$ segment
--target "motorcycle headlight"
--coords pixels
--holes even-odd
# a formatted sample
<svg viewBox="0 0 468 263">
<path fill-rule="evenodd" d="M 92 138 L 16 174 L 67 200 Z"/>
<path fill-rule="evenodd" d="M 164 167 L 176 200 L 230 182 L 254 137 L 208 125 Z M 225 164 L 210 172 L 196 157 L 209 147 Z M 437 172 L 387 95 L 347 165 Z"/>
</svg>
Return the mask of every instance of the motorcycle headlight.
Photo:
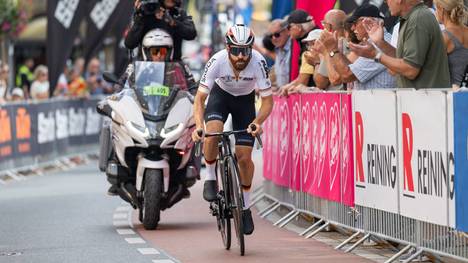
<svg viewBox="0 0 468 263">
<path fill-rule="evenodd" d="M 143 133 L 145 133 L 146 129 L 146 128 L 137 124 L 133 122 L 131 122 L 132 126 L 136 129 Z"/>
<path fill-rule="evenodd" d="M 161 131 L 161 137 L 166 138 L 172 136 L 172 135 L 177 133 L 181 131 L 184 127 L 183 123 L 178 123 L 178 124 L 171 126 L 167 128 L 163 128 Z"/>
<path fill-rule="evenodd" d="M 176 129 L 179 125 L 180 124 L 176 124 L 176 125 L 171 126 L 167 128 L 164 128 L 165 133 L 169 133 Z"/>
</svg>

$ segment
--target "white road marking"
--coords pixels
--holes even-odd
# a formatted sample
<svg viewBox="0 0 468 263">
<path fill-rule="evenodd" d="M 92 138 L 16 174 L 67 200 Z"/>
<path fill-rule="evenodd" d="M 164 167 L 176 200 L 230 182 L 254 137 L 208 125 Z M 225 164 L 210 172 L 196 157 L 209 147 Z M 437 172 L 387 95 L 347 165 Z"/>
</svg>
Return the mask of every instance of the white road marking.
<svg viewBox="0 0 468 263">
<path fill-rule="evenodd" d="M 123 226 L 128 227 L 129 225 L 129 224 L 128 220 L 115 220 L 114 222 L 113 220 L 113 225 L 119 227 L 125 227 Z"/>
<path fill-rule="evenodd" d="M 143 239 L 139 238 L 125 238 L 125 241 L 130 244 L 142 244 L 146 243 Z"/>
<path fill-rule="evenodd" d="M 116 229 L 116 231 L 117 231 L 119 235 L 131 235 L 136 233 L 131 229 L 127 228 L 123 229 Z"/>
<path fill-rule="evenodd" d="M 175 262 L 169 259 L 161 259 L 157 260 L 152 260 L 153 263 L 175 263 Z"/>
<path fill-rule="evenodd" d="M 132 208 L 129 206 L 119 206 L 121 207 L 116 207 L 118 208 L 114 211 L 119 212 L 127 212 Z"/>
<path fill-rule="evenodd" d="M 128 218 L 128 214 L 126 213 L 117 213 L 113 215 L 113 219 L 126 219 Z"/>
<path fill-rule="evenodd" d="M 146 255 L 154 255 L 159 254 L 161 253 L 157 250 L 153 248 L 139 248 L 137 249 L 141 254 Z"/>
</svg>

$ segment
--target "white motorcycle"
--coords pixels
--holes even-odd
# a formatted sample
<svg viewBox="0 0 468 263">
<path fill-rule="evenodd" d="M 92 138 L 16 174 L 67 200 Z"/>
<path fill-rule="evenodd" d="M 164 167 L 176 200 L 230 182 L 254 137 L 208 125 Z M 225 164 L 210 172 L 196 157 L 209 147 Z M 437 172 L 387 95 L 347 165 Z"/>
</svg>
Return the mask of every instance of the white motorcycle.
<svg viewBox="0 0 468 263">
<path fill-rule="evenodd" d="M 195 126 L 193 118 L 193 97 L 187 90 L 187 85 L 183 74 L 184 70 L 179 63 L 147 62 L 135 62 L 134 82 L 129 86 L 127 81 L 126 87 L 120 93 L 108 97 L 98 105 L 98 112 L 109 117 L 112 121 L 110 128 L 112 148 L 111 157 L 106 169 L 107 178 L 110 183 L 118 186 L 118 192 L 121 198 L 130 203 L 134 209 L 140 209 L 139 218 L 146 230 L 155 229 L 160 219 L 160 211 L 171 207 L 189 194 L 187 188 L 193 186 L 199 177 L 199 169 L 193 163 L 193 143 L 191 139 L 191 134 Z M 103 74 L 106 81 L 119 84 L 115 76 L 108 74 Z"/>
</svg>

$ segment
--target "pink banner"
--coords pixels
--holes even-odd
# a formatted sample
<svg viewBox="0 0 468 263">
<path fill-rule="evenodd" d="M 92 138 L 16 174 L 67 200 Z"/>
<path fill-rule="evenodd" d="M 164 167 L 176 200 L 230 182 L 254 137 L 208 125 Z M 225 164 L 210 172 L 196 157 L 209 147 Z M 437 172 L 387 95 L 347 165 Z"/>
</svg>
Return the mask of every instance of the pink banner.
<svg viewBox="0 0 468 263">
<path fill-rule="evenodd" d="M 292 190 L 305 192 L 311 195 L 342 203 L 349 206 L 354 206 L 354 187 L 352 145 L 352 126 L 351 95 L 315 93 L 312 94 L 294 95 L 287 98 L 275 98 L 274 110 L 265 125 L 266 136 L 264 150 L 264 177 L 270 179 L 277 185 L 288 187 Z"/>
<path fill-rule="evenodd" d="M 262 137 L 263 143 L 263 175 L 265 179 L 270 180 L 272 179 L 272 155 L 273 157 L 272 150 L 272 139 L 273 137 L 271 133 L 272 133 L 272 121 L 274 117 L 273 111 L 272 113 L 269 117 L 264 123 L 263 128 L 264 132 Z"/>
<path fill-rule="evenodd" d="M 348 206 L 354 206 L 354 195 L 354 166 L 353 147 L 352 110 L 351 106 L 352 96 L 349 94 L 341 95 L 341 105 L 342 116 L 341 120 L 342 126 L 341 136 L 342 140 L 342 159 L 341 182 L 342 203 Z"/>
<path fill-rule="evenodd" d="M 342 150 L 350 145 L 343 142 L 342 135 L 347 131 L 342 128 L 344 119 L 342 118 L 343 112 L 349 112 L 342 107 L 340 94 L 325 94 L 307 94 L 302 96 L 302 117 L 304 121 L 302 131 L 302 191 L 306 192 L 312 195 L 338 202 L 342 202 L 343 163 L 342 165 L 343 155 Z M 350 171 L 348 163 L 346 171 Z M 345 158 L 349 158 L 349 149 L 348 154 Z M 348 123 L 348 127 L 352 124 Z M 349 142 L 349 134 L 347 137 Z"/>
<path fill-rule="evenodd" d="M 291 127 L 289 136 L 291 145 L 290 148 L 292 149 L 291 156 L 291 170 L 292 174 L 291 178 L 290 187 L 293 190 L 297 191 L 301 191 L 301 142 L 302 122 L 303 124 L 301 105 L 301 95 L 292 95 L 288 100 L 288 107 L 291 114 Z"/>
<path fill-rule="evenodd" d="M 276 150 L 277 150 L 276 154 L 277 158 L 272 168 L 274 176 L 273 175 L 273 180 L 277 185 L 289 187 L 290 186 L 291 166 L 291 152 L 292 150 L 290 140 L 290 128 L 291 130 L 290 110 L 288 106 L 288 101 L 285 97 L 281 97 L 276 99 L 274 108 L 275 107 L 277 111 L 275 120 L 276 124 L 273 128 L 274 130 L 273 134 L 275 134 L 274 139 L 274 144 L 277 143 Z"/>
</svg>

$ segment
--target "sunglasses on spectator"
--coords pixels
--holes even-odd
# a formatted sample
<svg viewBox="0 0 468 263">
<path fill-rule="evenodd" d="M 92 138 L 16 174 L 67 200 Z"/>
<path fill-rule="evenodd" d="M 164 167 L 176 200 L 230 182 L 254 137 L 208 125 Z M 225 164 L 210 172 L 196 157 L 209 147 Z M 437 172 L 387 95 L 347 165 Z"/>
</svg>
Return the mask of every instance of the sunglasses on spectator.
<svg viewBox="0 0 468 263">
<path fill-rule="evenodd" d="M 168 48 L 164 47 L 151 47 L 150 50 L 151 55 L 154 56 L 159 56 L 157 55 L 165 57 L 166 56 L 168 52 Z"/>
<path fill-rule="evenodd" d="M 239 47 L 231 46 L 229 50 L 230 54 L 232 54 L 234 56 L 239 56 L 242 52 L 243 56 L 250 56 L 252 51 L 252 48 L 250 47 Z"/>
<path fill-rule="evenodd" d="M 283 29 L 279 31 L 271 34 L 271 37 L 274 38 L 278 38 L 282 35 L 280 34 L 286 29 Z"/>
</svg>

